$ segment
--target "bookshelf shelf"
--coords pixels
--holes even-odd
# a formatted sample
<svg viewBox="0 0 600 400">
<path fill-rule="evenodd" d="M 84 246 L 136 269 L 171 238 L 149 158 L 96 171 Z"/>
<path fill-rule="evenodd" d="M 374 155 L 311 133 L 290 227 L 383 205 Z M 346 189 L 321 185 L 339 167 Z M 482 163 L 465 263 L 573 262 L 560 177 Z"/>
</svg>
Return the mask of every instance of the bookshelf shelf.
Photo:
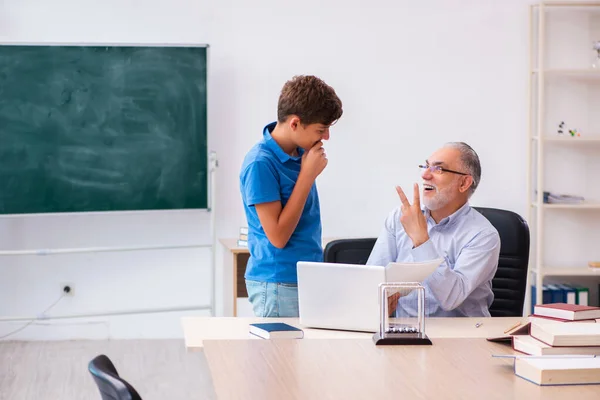
<svg viewBox="0 0 600 400">
<path fill-rule="evenodd" d="M 585 202 L 587 203 L 575 204 L 542 204 L 542 209 L 564 209 L 579 210 L 600 209 L 600 203 Z M 532 203 L 532 207 L 537 208 L 539 204 L 535 203 Z"/>
<path fill-rule="evenodd" d="M 570 78 L 579 79 L 600 80 L 600 69 L 550 69 L 546 70 L 533 70 L 531 74 L 536 75 L 542 74 L 550 78 Z"/>
<path fill-rule="evenodd" d="M 600 268 L 580 267 L 555 267 L 547 266 L 542 268 L 542 274 L 545 276 L 573 276 L 571 277 L 580 276 L 600 276 Z"/>
<path fill-rule="evenodd" d="M 565 144 L 577 146 L 578 145 L 583 145 L 600 144 L 600 135 L 597 134 L 580 137 L 573 137 L 567 136 L 563 137 L 546 135 L 548 136 L 542 136 L 542 142 L 555 143 Z M 539 136 L 533 136 L 531 140 L 537 141 L 539 140 Z"/>
</svg>

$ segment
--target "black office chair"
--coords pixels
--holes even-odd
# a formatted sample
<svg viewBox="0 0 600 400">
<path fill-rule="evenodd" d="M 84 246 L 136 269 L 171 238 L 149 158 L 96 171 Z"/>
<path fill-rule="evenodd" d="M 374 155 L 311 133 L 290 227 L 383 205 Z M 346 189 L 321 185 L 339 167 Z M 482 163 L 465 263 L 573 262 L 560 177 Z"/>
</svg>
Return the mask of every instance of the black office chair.
<svg viewBox="0 0 600 400">
<path fill-rule="evenodd" d="M 512 211 L 491 208 L 473 207 L 489 220 L 499 233 L 501 245 L 498 267 L 497 271 L 492 281 L 492 289 L 494 293 L 494 300 L 490 308 L 490 315 L 495 316 L 522 316 L 527 282 L 530 245 L 530 234 L 528 225 L 522 217 Z"/>
<path fill-rule="evenodd" d="M 324 249 L 324 261 L 331 263 L 360 264 L 365 265 L 376 242 L 376 238 L 358 238 L 356 239 L 340 239 L 329 242 Z"/>
<path fill-rule="evenodd" d="M 525 220 L 515 213 L 510 211 L 491 208 L 473 207 L 489 220 L 499 233 L 501 243 L 501 247 L 497 271 L 492 281 L 492 290 L 494 294 L 494 300 L 490 308 L 490 315 L 495 316 L 522 316 L 527 281 L 530 241 L 530 235 L 528 226 Z M 376 241 L 375 237 L 363 239 L 342 239 L 329 242 L 324 249 L 324 262 L 359 264 L 365 264 Z"/>
<path fill-rule="evenodd" d="M 134 388 L 126 381 L 120 377 L 115 367 L 109 358 L 104 355 L 99 355 L 92 360 L 88 365 L 88 369 L 92 376 L 100 392 L 102 400 L 142 400 L 140 396 Z"/>
</svg>

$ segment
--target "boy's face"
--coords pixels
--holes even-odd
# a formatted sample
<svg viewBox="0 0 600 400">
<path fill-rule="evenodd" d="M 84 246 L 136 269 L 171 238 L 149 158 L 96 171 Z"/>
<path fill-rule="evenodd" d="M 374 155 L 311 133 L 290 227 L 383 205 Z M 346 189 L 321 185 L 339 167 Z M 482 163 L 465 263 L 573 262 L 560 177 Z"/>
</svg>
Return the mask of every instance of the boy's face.
<svg viewBox="0 0 600 400">
<path fill-rule="evenodd" d="M 289 121 L 292 132 L 292 138 L 297 146 L 307 150 L 311 148 L 317 143 L 323 140 L 328 140 L 330 135 L 329 130 L 330 126 L 325 124 L 317 123 L 306 125 L 302 124 L 298 118 L 294 117 Z"/>
</svg>

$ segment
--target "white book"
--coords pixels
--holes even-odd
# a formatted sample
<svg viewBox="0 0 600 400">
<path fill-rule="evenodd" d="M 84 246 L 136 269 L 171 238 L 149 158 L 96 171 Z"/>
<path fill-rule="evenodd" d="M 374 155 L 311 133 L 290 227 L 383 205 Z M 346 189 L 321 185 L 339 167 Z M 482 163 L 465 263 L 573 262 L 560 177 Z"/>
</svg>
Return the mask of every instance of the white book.
<svg viewBox="0 0 600 400">
<path fill-rule="evenodd" d="M 557 358 L 551 356 L 547 357 L 527 358 L 515 358 L 514 370 L 516 375 L 538 385 L 563 385 L 586 384 L 600 384 L 600 357 L 576 357 L 572 358 L 564 357 Z"/>
<path fill-rule="evenodd" d="M 600 324 L 596 323 L 572 323 L 568 322 L 564 323 L 549 321 L 536 320 L 531 322 L 530 333 L 531 336 L 551 346 L 600 346 Z"/>
<path fill-rule="evenodd" d="M 540 341 L 529 335 L 516 335 L 512 337 L 513 343 L 513 348 L 518 351 L 527 354 L 536 356 L 551 355 L 600 355 L 600 346 L 577 346 L 555 347 L 550 346 Z"/>
</svg>

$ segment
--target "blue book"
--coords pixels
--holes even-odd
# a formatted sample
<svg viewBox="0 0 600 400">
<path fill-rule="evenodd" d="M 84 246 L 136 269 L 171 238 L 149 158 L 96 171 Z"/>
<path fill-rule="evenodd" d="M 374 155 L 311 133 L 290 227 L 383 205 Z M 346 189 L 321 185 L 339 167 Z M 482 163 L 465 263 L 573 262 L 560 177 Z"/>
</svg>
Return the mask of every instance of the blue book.
<svg viewBox="0 0 600 400">
<path fill-rule="evenodd" d="M 304 335 L 303 330 L 287 324 L 278 322 L 276 323 L 258 323 L 250 324 L 250 333 L 259 337 L 266 339 L 302 339 Z"/>
<path fill-rule="evenodd" d="M 547 285 L 543 285 L 542 288 L 542 300 L 539 304 L 548 304 L 553 302 L 552 299 L 552 295 Z M 536 286 L 534 285 L 532 286 L 531 299 L 531 311 L 529 312 L 533 313 L 534 308 L 536 304 Z"/>
<path fill-rule="evenodd" d="M 559 287 L 564 291 L 565 295 L 562 302 L 564 303 L 571 304 L 576 304 L 576 292 L 574 288 L 566 284 L 560 284 Z"/>
<path fill-rule="evenodd" d="M 546 285 L 550 291 L 551 295 L 551 299 L 549 303 L 566 303 L 566 293 L 558 285 L 554 284 L 553 284 Z"/>
</svg>

